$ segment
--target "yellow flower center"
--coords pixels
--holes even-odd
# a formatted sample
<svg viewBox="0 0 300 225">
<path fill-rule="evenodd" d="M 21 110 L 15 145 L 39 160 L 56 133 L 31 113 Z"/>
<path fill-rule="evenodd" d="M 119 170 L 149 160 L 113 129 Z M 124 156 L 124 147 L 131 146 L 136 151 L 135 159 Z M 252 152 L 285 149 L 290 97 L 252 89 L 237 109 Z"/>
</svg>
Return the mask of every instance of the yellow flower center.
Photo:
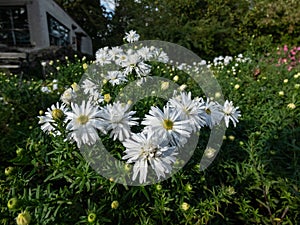
<svg viewBox="0 0 300 225">
<path fill-rule="evenodd" d="M 209 115 L 211 114 L 211 110 L 208 108 L 204 110 L 206 111 L 205 112 Z"/>
<path fill-rule="evenodd" d="M 168 119 L 167 119 L 163 121 L 163 127 L 167 130 L 172 130 L 173 129 L 173 125 L 174 125 L 173 121 L 172 121 Z"/>
<path fill-rule="evenodd" d="M 89 120 L 88 116 L 84 115 L 80 115 L 77 119 L 77 122 L 82 125 L 86 124 Z"/>
<path fill-rule="evenodd" d="M 62 118 L 64 115 L 63 111 L 59 109 L 53 109 L 51 113 L 54 120 L 58 120 Z"/>
</svg>

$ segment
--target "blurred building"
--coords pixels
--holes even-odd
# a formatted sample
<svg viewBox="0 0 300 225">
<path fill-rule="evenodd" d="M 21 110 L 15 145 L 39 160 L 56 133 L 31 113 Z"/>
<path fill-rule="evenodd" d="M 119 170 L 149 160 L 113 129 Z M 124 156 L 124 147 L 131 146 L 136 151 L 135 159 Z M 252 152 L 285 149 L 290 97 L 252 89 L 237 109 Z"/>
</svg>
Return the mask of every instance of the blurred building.
<svg viewBox="0 0 300 225">
<path fill-rule="evenodd" d="M 93 54 L 92 47 L 92 43 L 91 39 L 83 29 L 58 5 L 52 0 L 0 0 L 0 47 L 12 47 L 20 51 L 29 52 L 49 47 L 50 46 L 72 46 L 73 49 L 82 53 L 91 55 Z"/>
</svg>

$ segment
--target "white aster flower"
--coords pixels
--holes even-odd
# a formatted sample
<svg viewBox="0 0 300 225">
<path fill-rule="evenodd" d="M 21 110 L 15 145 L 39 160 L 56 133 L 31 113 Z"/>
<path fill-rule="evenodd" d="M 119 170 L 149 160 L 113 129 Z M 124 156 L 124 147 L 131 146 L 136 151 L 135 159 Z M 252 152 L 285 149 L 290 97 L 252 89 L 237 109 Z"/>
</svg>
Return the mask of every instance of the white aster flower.
<svg viewBox="0 0 300 225">
<path fill-rule="evenodd" d="M 113 86 L 118 85 L 123 82 L 126 82 L 127 80 L 123 73 L 119 71 L 108 71 L 108 73 L 106 77 L 107 81 L 108 79 L 110 84 L 111 83 Z"/>
<path fill-rule="evenodd" d="M 158 137 L 165 138 L 171 143 L 169 144 L 180 147 L 184 145 L 187 141 L 187 139 L 190 135 L 192 130 L 190 126 L 190 122 L 187 120 L 182 120 L 180 115 L 181 115 L 180 111 L 170 107 L 168 103 L 164 107 L 162 112 L 158 107 L 151 107 L 150 111 L 148 116 L 147 114 L 142 122 L 143 125 L 146 125 L 145 131 L 152 130 L 157 133 Z"/>
<path fill-rule="evenodd" d="M 100 48 L 102 49 L 97 50 L 96 55 L 96 63 L 102 66 L 106 64 L 110 64 L 111 62 L 111 56 L 110 56 L 108 47 L 103 47 L 105 48 Z"/>
<path fill-rule="evenodd" d="M 103 101 L 104 103 L 104 97 L 101 93 L 96 90 L 94 92 L 90 93 L 89 98 L 88 98 L 90 102 L 94 105 L 101 104 Z"/>
<path fill-rule="evenodd" d="M 132 178 L 134 181 L 139 173 L 139 183 L 145 183 L 146 181 L 148 170 L 148 165 L 151 165 L 151 167 L 155 172 L 158 178 L 162 177 L 164 178 L 166 174 L 171 172 L 172 168 L 171 164 L 175 162 L 177 153 L 175 150 L 177 148 L 174 146 L 168 146 L 168 142 L 166 142 L 153 131 L 149 130 L 150 131 L 136 134 L 132 134 L 131 138 L 124 141 L 123 144 L 126 149 L 125 152 L 126 155 L 121 158 L 127 160 L 127 163 L 134 163 L 133 172 L 133 176 Z"/>
<path fill-rule="evenodd" d="M 52 91 L 46 86 L 42 86 L 41 89 L 42 92 L 45 93 L 49 93 Z"/>
<path fill-rule="evenodd" d="M 70 101 L 73 101 L 76 97 L 77 96 L 75 92 L 72 88 L 69 88 L 65 90 L 63 94 L 62 94 L 60 98 L 62 102 L 68 105 L 72 102 Z"/>
<path fill-rule="evenodd" d="M 216 125 L 219 124 L 222 119 L 223 119 L 222 106 L 215 102 L 208 99 L 206 100 L 208 101 L 204 102 L 204 115 L 203 114 L 199 116 L 203 116 L 205 117 L 206 121 L 206 125 L 210 127 L 211 128 Z"/>
<path fill-rule="evenodd" d="M 207 64 L 206 60 L 201 60 L 198 64 L 199 66 L 203 66 Z"/>
<path fill-rule="evenodd" d="M 111 130 L 110 137 L 113 137 L 113 140 L 119 139 L 117 140 L 123 141 L 131 136 L 131 134 L 130 127 L 138 124 L 138 122 L 134 121 L 138 119 L 131 116 L 135 115 L 135 111 L 129 111 L 130 104 L 123 104 L 118 101 L 111 104 L 106 105 L 101 111 L 101 116 L 104 121 L 105 125 L 105 129 L 110 132 Z"/>
<path fill-rule="evenodd" d="M 100 92 L 99 93 L 100 85 L 93 81 L 89 79 L 85 79 L 83 82 L 82 86 L 84 93 L 89 95 L 89 97 L 88 98 L 91 103 L 94 104 L 102 103 L 104 99 Z"/>
<path fill-rule="evenodd" d="M 226 126 L 227 128 L 229 125 L 229 123 L 230 119 L 233 123 L 235 128 L 236 125 L 236 122 L 239 122 L 238 119 L 241 115 L 239 110 L 237 109 L 240 107 L 235 107 L 233 106 L 233 102 L 231 101 L 226 100 L 223 107 L 224 118 Z"/>
<path fill-rule="evenodd" d="M 233 59 L 233 57 L 229 56 L 225 56 L 224 61 L 224 65 L 228 65 Z"/>
<path fill-rule="evenodd" d="M 137 53 L 141 59 L 147 61 L 151 59 L 153 56 L 153 52 L 149 49 L 151 48 L 145 47 L 143 47 L 139 49 L 138 48 Z"/>
<path fill-rule="evenodd" d="M 45 116 L 38 116 L 39 120 L 39 124 L 43 124 L 41 126 L 41 128 L 44 132 L 48 134 L 52 134 L 54 136 L 61 135 L 61 133 L 60 131 L 56 129 L 58 120 L 63 120 L 67 112 L 66 105 L 62 103 L 61 107 L 57 101 L 56 105 L 54 104 L 49 108 L 48 108 L 46 114 L 45 112 Z"/>
<path fill-rule="evenodd" d="M 168 56 L 165 52 L 160 49 L 153 47 L 151 49 L 153 53 L 153 60 L 155 60 L 159 62 L 166 63 L 169 61 L 169 57 Z"/>
<path fill-rule="evenodd" d="M 205 108 L 203 104 L 200 104 L 199 99 L 194 99 L 192 100 L 191 96 L 191 92 L 187 93 L 185 92 L 181 92 L 179 96 L 178 94 L 176 97 L 177 92 L 174 92 L 174 97 L 169 100 L 170 104 L 170 107 L 176 108 L 180 113 L 181 119 L 184 120 L 189 120 L 192 131 L 195 132 L 205 125 L 206 124 L 205 119 L 199 115 L 203 114 L 204 108 Z"/>
<path fill-rule="evenodd" d="M 135 32 L 137 31 L 130 30 L 130 31 L 125 33 L 126 35 L 124 39 L 129 43 L 132 43 L 138 41 L 140 37 L 140 35 Z"/>
<path fill-rule="evenodd" d="M 85 79 L 83 82 L 82 87 L 84 91 L 85 94 L 90 94 L 95 92 L 95 91 L 99 89 L 98 85 L 89 79 Z"/>
<path fill-rule="evenodd" d="M 128 54 L 124 53 L 119 53 L 121 54 L 116 55 L 115 63 L 120 66 L 123 67 L 125 66 L 128 60 Z"/>
<path fill-rule="evenodd" d="M 105 133 L 104 126 L 103 128 L 103 123 L 100 118 L 101 112 L 98 108 L 92 105 L 90 101 L 87 102 L 83 101 L 80 106 L 75 103 L 71 103 L 71 107 L 72 111 L 67 113 L 67 120 L 70 120 L 67 125 L 66 129 L 70 131 L 69 138 L 75 140 L 79 149 L 82 144 L 92 145 L 96 143 L 99 138 L 97 130 L 99 130 Z"/>
<path fill-rule="evenodd" d="M 108 51 L 109 57 L 110 55 L 110 60 L 114 60 L 112 61 L 116 60 L 117 57 L 123 53 L 123 49 L 117 46 L 118 47 L 112 47 L 111 50 Z"/>
<path fill-rule="evenodd" d="M 56 83 L 53 82 L 52 89 L 54 91 L 58 89 L 58 85 L 56 81 Z"/>
<path fill-rule="evenodd" d="M 142 61 L 141 60 L 138 54 L 134 53 L 135 54 L 128 54 L 128 56 L 127 61 L 124 61 L 123 64 L 124 70 L 124 74 L 127 75 L 130 73 L 132 73 L 133 69 L 135 71 L 138 77 L 138 78 L 142 78 L 148 75 L 151 71 L 151 66 L 147 64 Z"/>
</svg>

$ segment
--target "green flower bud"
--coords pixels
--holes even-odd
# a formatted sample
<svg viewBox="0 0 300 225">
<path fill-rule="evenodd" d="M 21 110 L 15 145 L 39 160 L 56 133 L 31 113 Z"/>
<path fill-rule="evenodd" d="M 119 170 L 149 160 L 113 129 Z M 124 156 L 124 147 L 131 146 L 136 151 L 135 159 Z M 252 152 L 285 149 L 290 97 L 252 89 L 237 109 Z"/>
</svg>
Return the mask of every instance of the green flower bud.
<svg viewBox="0 0 300 225">
<path fill-rule="evenodd" d="M 191 184 L 186 184 L 185 186 L 185 190 L 188 192 L 192 191 L 193 188 Z"/>
<path fill-rule="evenodd" d="M 17 209 L 19 204 L 19 202 L 17 198 L 12 198 L 8 201 L 7 206 L 9 210 Z"/>
<path fill-rule="evenodd" d="M 5 169 L 5 175 L 9 176 L 10 174 L 11 176 L 14 170 L 14 167 L 10 167 L 12 166 L 8 167 Z"/>
<path fill-rule="evenodd" d="M 26 211 L 22 211 L 24 212 L 19 213 L 18 217 L 16 219 L 17 225 L 29 225 L 31 218 L 30 214 Z"/>
<path fill-rule="evenodd" d="M 126 163 L 124 167 L 125 171 L 127 172 L 131 171 L 132 167 L 132 165 Z"/>
<path fill-rule="evenodd" d="M 89 213 L 88 218 L 88 222 L 91 223 L 95 222 L 96 218 L 96 214 L 94 213 Z"/>
<path fill-rule="evenodd" d="M 162 185 L 158 184 L 156 186 L 156 190 L 158 191 L 162 190 Z"/>
<path fill-rule="evenodd" d="M 23 148 L 19 148 L 16 150 L 16 154 L 19 156 L 23 155 L 24 151 L 24 149 Z"/>
<path fill-rule="evenodd" d="M 113 209 L 117 209 L 119 206 L 119 202 L 117 201 L 113 201 L 111 204 L 111 208 Z"/>
<path fill-rule="evenodd" d="M 181 204 L 181 209 L 185 211 L 187 211 L 190 207 L 190 205 L 188 203 L 184 202 Z"/>
</svg>

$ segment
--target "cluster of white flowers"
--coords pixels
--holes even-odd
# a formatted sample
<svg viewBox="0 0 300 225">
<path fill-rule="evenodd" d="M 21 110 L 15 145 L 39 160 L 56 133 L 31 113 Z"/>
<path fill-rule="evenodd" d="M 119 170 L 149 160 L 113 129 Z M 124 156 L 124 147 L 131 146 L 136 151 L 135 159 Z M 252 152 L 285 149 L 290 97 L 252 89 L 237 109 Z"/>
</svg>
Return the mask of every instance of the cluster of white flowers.
<svg viewBox="0 0 300 225">
<path fill-rule="evenodd" d="M 223 57 L 223 56 L 216 57 L 211 61 L 213 62 L 208 61 L 207 64 L 207 65 L 209 68 L 213 68 L 216 72 L 221 71 L 225 68 L 227 68 L 227 72 L 231 74 L 235 75 L 239 72 L 239 65 L 242 64 L 246 63 L 251 62 L 251 59 L 248 57 L 244 57 L 243 54 L 238 54 L 238 55 L 233 57 L 231 56 L 227 56 Z"/>
<path fill-rule="evenodd" d="M 44 132 L 55 135 L 61 135 L 60 124 L 66 131 L 67 139 L 76 142 L 79 148 L 83 145 L 93 146 L 99 139 L 99 134 L 109 134 L 112 139 L 120 141 L 126 149 L 122 159 L 129 163 L 133 163 L 133 180 L 137 179 L 139 173 L 139 183 L 146 182 L 149 166 L 154 170 L 158 178 L 163 177 L 170 173 L 177 154 L 186 143 L 191 135 L 198 132 L 203 126 L 213 127 L 224 121 L 228 128 L 230 120 L 235 127 L 241 112 L 231 102 L 227 101 L 223 105 L 209 99 L 205 100 L 201 97 L 192 98 L 192 92 L 175 91 L 162 109 L 153 105 L 144 118 L 133 117 L 137 112 L 129 110 L 133 104 L 117 101 L 109 104 L 110 96 L 102 95 L 100 85 L 102 81 L 90 78 L 86 78 L 81 85 L 74 84 L 61 95 L 62 105 L 57 104 L 48 109 L 45 116 L 40 116 L 40 123 Z M 164 52 L 154 47 L 142 47 L 138 49 L 124 51 L 123 49 L 116 47 L 110 49 L 106 47 L 99 50 L 96 55 L 98 64 L 102 66 L 110 63 L 114 63 L 120 66 L 120 70 L 109 71 L 103 76 L 113 87 L 127 82 L 128 74 L 134 74 L 136 79 L 144 78 L 150 75 L 151 67 L 147 62 L 151 60 L 165 62 L 169 59 Z M 135 33 L 129 32 L 125 39 L 131 43 L 139 39 Z M 78 104 L 74 102 L 80 91 L 88 96 Z M 142 129 L 140 133 L 132 133 L 132 126 L 138 126 Z"/>
<path fill-rule="evenodd" d="M 122 68 L 114 71 L 110 71 L 106 75 L 105 79 L 109 81 L 113 85 L 117 85 L 128 80 L 125 78 L 130 74 L 135 73 L 138 79 L 141 79 L 141 81 L 150 74 L 151 70 L 151 66 L 146 61 L 155 61 L 164 63 L 168 62 L 168 58 L 166 54 L 158 48 L 153 47 L 145 47 L 147 46 L 135 49 L 129 48 L 131 49 L 126 50 L 120 47 L 116 47 L 110 48 L 106 47 L 99 49 L 96 53 L 96 64 L 102 66 L 110 64 L 116 65 L 117 68 Z"/>
<path fill-rule="evenodd" d="M 233 59 L 233 57 L 229 56 L 224 56 L 226 57 L 220 56 L 215 58 L 214 57 L 213 64 L 215 66 L 224 64 L 222 65 L 228 65 Z"/>
</svg>

